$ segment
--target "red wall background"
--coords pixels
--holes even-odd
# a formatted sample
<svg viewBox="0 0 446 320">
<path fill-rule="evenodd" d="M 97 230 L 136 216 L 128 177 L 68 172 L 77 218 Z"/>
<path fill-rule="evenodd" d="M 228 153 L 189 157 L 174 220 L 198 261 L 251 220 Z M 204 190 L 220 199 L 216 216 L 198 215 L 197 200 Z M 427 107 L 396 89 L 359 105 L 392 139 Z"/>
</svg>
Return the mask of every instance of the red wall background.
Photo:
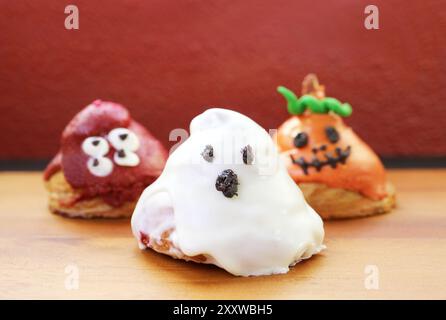
<svg viewBox="0 0 446 320">
<path fill-rule="evenodd" d="M 61 131 L 74 114 L 96 98 L 120 102 L 128 107 L 135 118 L 144 124 L 168 146 L 168 134 L 172 128 L 187 128 L 191 118 L 209 106 L 228 106 L 245 113 L 267 128 L 276 128 L 287 116 L 284 100 L 274 91 L 279 83 L 300 92 L 300 82 L 306 73 L 315 72 L 326 86 L 328 95 L 352 103 L 354 113 L 347 122 L 383 156 L 446 156 L 446 2 L 439 0 L 410 1 L 398 0 L 372 2 L 380 8 L 380 30 L 366 30 L 363 25 L 365 7 L 371 2 L 360 0 L 318 1 L 276 0 L 203 0 L 171 1 L 162 0 L 92 1 L 12 1 L 0 0 L 0 120 L 1 136 L 0 159 L 32 159 L 49 158 L 56 152 Z M 69 4 L 76 4 L 80 12 L 80 29 L 75 31 L 64 29 L 64 7 Z"/>
</svg>

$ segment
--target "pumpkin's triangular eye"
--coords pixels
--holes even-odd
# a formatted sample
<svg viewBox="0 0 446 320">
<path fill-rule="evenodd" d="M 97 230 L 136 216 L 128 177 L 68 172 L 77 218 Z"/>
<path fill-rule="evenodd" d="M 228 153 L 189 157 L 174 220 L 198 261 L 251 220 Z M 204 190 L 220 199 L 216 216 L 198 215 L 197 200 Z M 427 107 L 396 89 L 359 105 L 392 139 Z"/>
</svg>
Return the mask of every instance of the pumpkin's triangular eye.
<svg viewBox="0 0 446 320">
<path fill-rule="evenodd" d="M 306 146 L 308 143 L 308 134 L 304 132 L 299 132 L 295 137 L 293 141 L 294 145 L 298 148 L 302 148 Z"/>
<path fill-rule="evenodd" d="M 331 143 L 335 143 L 338 142 L 340 137 L 338 131 L 333 126 L 329 126 L 325 128 L 325 132 L 328 139 Z"/>
</svg>

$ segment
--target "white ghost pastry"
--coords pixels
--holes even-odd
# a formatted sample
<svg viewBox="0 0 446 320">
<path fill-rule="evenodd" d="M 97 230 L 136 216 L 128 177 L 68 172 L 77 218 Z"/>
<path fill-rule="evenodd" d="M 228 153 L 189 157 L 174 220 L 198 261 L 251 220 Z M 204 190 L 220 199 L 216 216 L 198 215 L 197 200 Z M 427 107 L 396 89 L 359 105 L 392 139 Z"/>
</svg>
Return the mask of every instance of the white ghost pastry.
<svg viewBox="0 0 446 320">
<path fill-rule="evenodd" d="M 286 273 L 292 265 L 319 252 L 324 248 L 323 241 L 324 236 L 323 223 L 319 216 L 305 201 L 300 190 L 288 174 L 285 166 L 280 160 L 274 144 L 268 133 L 251 119 L 234 111 L 223 109 L 209 109 L 192 120 L 190 127 L 190 137 L 171 154 L 160 177 L 142 193 L 132 217 L 132 229 L 141 249 L 149 247 L 176 258 L 214 264 L 235 275 L 247 276 Z"/>
</svg>

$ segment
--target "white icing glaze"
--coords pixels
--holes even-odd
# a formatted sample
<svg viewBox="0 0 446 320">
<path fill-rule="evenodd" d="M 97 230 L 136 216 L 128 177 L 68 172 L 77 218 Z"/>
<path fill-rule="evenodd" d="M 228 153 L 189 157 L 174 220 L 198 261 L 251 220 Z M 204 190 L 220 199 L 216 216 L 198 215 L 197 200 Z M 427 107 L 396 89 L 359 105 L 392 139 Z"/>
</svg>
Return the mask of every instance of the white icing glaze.
<svg viewBox="0 0 446 320">
<path fill-rule="evenodd" d="M 209 258 L 209 262 L 218 265 L 233 274 L 242 276 L 275 274 L 288 272 L 290 266 L 317 253 L 324 248 L 323 241 L 324 233 L 322 220 L 305 201 L 300 190 L 288 174 L 285 165 L 279 160 L 279 156 L 272 140 L 266 131 L 248 117 L 233 111 L 222 109 L 209 109 L 191 121 L 191 136 L 171 154 L 159 179 L 146 189 L 138 202 L 132 218 L 132 230 L 141 248 L 146 248 L 140 238 L 141 231 L 149 236 L 150 241 L 157 241 L 165 231 L 171 230 L 170 239 L 179 250 L 171 249 L 171 254 L 180 258 L 184 255 L 193 256 L 203 254 Z M 227 199 L 215 186 L 218 175 L 225 169 L 231 169 L 238 175 L 238 195 Z M 253 162 L 249 165 L 244 164 L 240 150 L 248 144 L 253 148 Z M 201 154 L 206 145 L 213 145 L 214 157 L 212 162 L 206 161 Z"/>
<path fill-rule="evenodd" d="M 99 177 L 103 177 L 107 176 L 112 172 L 113 168 L 113 164 L 111 160 L 109 158 L 105 157 L 98 157 L 96 158 L 89 158 L 87 162 L 87 167 L 91 174 L 92 174 Z"/>
</svg>

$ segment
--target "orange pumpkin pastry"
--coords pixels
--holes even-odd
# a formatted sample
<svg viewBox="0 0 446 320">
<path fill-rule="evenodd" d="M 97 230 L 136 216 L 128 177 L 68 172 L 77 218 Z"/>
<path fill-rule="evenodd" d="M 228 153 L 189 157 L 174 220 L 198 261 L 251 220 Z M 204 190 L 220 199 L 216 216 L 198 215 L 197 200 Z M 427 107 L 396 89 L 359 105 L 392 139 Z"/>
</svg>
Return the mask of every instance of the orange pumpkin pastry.
<svg viewBox="0 0 446 320">
<path fill-rule="evenodd" d="M 292 91 L 284 87 L 278 87 L 278 92 L 282 94 L 287 102 L 288 111 L 292 116 L 279 127 L 276 137 L 277 144 L 282 157 L 286 163 L 289 173 L 302 190 L 307 201 L 324 219 L 361 217 L 388 212 L 395 206 L 395 192 L 393 186 L 387 181 L 385 169 L 379 158 L 368 145 L 357 136 L 352 129 L 344 123 L 343 118 L 349 116 L 352 112 L 351 106 L 347 103 L 341 103 L 336 98 L 325 97 L 325 87 L 319 84 L 316 75 L 310 74 L 304 79 L 302 87 L 302 95 L 299 99 Z"/>
</svg>

